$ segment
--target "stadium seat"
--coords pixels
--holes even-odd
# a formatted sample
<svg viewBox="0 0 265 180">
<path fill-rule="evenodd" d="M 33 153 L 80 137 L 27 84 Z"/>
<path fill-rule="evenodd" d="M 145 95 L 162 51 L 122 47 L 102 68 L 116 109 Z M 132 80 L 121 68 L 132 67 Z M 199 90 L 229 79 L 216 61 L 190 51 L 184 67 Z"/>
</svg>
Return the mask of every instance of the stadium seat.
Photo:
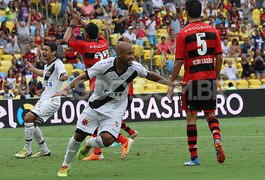
<svg viewBox="0 0 265 180">
<path fill-rule="evenodd" d="M 18 59 L 22 57 L 22 54 L 14 54 L 14 56 L 17 60 Z"/>
<path fill-rule="evenodd" d="M 236 82 L 232 80 L 225 80 L 224 83 L 224 87 L 227 88 L 228 88 L 228 85 L 230 82 L 233 83 L 233 86 L 236 87 Z"/>
<path fill-rule="evenodd" d="M 4 54 L 3 49 L 0 49 L 0 61 L 2 56 Z"/>
<path fill-rule="evenodd" d="M 167 54 L 166 56 L 166 60 L 173 60 L 174 62 L 175 58 L 175 55 L 173 54 Z"/>
<path fill-rule="evenodd" d="M 84 83 L 86 90 L 86 91 L 90 91 L 90 86 L 89 81 L 85 81 Z"/>
<path fill-rule="evenodd" d="M 0 72 L 5 72 L 7 74 L 10 67 L 0 66 Z"/>
<path fill-rule="evenodd" d="M 147 81 L 143 78 L 135 78 L 133 82 L 134 82 L 134 85 L 142 85 L 143 86 L 146 82 Z"/>
<path fill-rule="evenodd" d="M 249 82 L 247 80 L 241 79 L 240 80 L 236 80 L 236 88 L 239 89 L 248 89 L 249 86 Z"/>
<path fill-rule="evenodd" d="M 13 57 L 13 56 L 9 54 L 4 54 L 6 55 L 2 55 L 1 58 L 3 61 L 12 61 Z"/>
<path fill-rule="evenodd" d="M 31 2 L 34 4 L 39 4 L 41 0 L 32 0 Z"/>
<path fill-rule="evenodd" d="M 255 73 L 251 73 L 250 78 L 251 79 L 256 79 L 256 74 Z"/>
<path fill-rule="evenodd" d="M 158 83 L 157 84 L 157 88 L 156 92 L 165 93 L 167 92 L 168 88 L 168 86 Z"/>
<path fill-rule="evenodd" d="M 160 68 L 162 68 L 166 65 L 165 60 L 165 56 L 163 55 L 154 55 L 154 61 L 156 66 Z"/>
<path fill-rule="evenodd" d="M 148 84 L 144 84 L 144 93 L 152 93 L 156 92 L 157 88 L 157 85 L 154 83 L 146 83 Z"/>
<path fill-rule="evenodd" d="M 9 67 L 10 68 L 12 63 L 10 62 L 12 61 L 6 60 L 2 61 L 0 61 L 0 66 Z"/>
<path fill-rule="evenodd" d="M 62 4 L 57 2 L 55 3 L 50 3 L 51 13 L 52 15 L 56 16 L 57 15 L 58 16 L 61 10 L 61 8 Z"/>
<path fill-rule="evenodd" d="M 183 65 L 180 70 L 179 75 L 181 77 L 183 77 L 185 72 L 184 67 Z"/>
<path fill-rule="evenodd" d="M 157 33 L 157 37 L 158 41 L 162 39 L 160 38 L 164 36 L 167 40 L 168 36 L 168 33 Z"/>
<path fill-rule="evenodd" d="M 168 30 L 164 28 L 160 28 L 162 29 L 158 29 L 157 32 L 158 33 L 168 33 Z"/>
<path fill-rule="evenodd" d="M 149 61 L 153 58 L 154 50 L 148 49 L 144 49 L 143 52 L 143 56 L 144 60 Z"/>
<path fill-rule="evenodd" d="M 64 64 L 65 68 L 67 72 L 68 76 L 72 75 L 72 70 L 74 69 L 72 64 Z"/>
<path fill-rule="evenodd" d="M 121 37 L 121 34 L 119 33 L 115 33 L 117 34 L 111 34 L 110 37 L 110 41 L 113 46 L 116 46 L 118 42 L 118 41 Z"/>
<path fill-rule="evenodd" d="M 249 88 L 260 88 L 261 86 L 261 81 L 257 79 L 251 79 L 247 82 L 249 82 Z"/>
<path fill-rule="evenodd" d="M 89 21 L 97 25 L 99 29 L 102 29 L 104 24 L 104 22 L 100 19 L 91 19 L 91 21 Z"/>
<path fill-rule="evenodd" d="M 1 16 L 5 17 L 6 15 L 6 11 L 4 10 L 0 10 L 0 16 Z"/>
<path fill-rule="evenodd" d="M 261 14 L 259 9 L 257 8 L 253 10 L 252 13 L 252 18 L 255 24 L 261 25 L 260 24 L 260 16 Z"/>
<path fill-rule="evenodd" d="M 263 85 L 265 85 L 265 79 L 261 79 L 262 86 Z"/>
<path fill-rule="evenodd" d="M 144 50 L 143 46 L 139 45 L 133 45 L 134 54 L 135 58 L 139 58 L 142 54 L 143 48 Z"/>
<path fill-rule="evenodd" d="M 139 94 L 144 93 L 144 86 L 143 85 L 135 84 L 134 86 L 133 84 L 134 94 Z"/>
</svg>

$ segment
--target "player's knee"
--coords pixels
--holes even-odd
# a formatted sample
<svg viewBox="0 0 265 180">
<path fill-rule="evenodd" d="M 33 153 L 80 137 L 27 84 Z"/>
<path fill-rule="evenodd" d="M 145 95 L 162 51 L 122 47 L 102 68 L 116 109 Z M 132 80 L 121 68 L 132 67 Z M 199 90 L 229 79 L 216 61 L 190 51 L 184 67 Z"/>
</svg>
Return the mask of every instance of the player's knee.
<svg viewBox="0 0 265 180">
<path fill-rule="evenodd" d="M 36 119 L 35 115 L 33 113 L 29 112 L 25 115 L 24 120 L 24 122 L 27 123 L 31 123 L 35 121 Z"/>
<path fill-rule="evenodd" d="M 115 139 L 111 134 L 107 133 L 101 133 L 101 135 L 102 141 L 104 146 L 107 147 L 114 143 Z"/>
<path fill-rule="evenodd" d="M 87 135 L 84 133 L 75 132 L 74 136 L 74 140 L 78 142 L 82 142 L 86 137 Z"/>
</svg>

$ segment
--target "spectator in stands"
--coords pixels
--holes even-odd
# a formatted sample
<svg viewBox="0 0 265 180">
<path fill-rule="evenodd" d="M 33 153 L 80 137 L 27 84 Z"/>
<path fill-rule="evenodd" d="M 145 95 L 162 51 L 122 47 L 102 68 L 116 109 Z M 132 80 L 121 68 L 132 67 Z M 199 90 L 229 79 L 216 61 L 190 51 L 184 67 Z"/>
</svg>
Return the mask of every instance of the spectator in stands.
<svg viewBox="0 0 265 180">
<path fill-rule="evenodd" d="M 129 20 L 127 25 L 130 26 L 132 26 L 135 21 L 137 21 L 137 20 L 139 17 L 139 15 L 136 10 L 134 10 L 130 13 L 129 17 Z"/>
<path fill-rule="evenodd" d="M 252 46 L 250 42 L 249 43 L 249 38 L 245 38 L 244 41 L 244 43 L 240 45 L 242 55 L 243 54 L 249 55 L 252 53 L 248 52 L 252 49 Z"/>
<path fill-rule="evenodd" d="M 16 54 L 20 53 L 20 49 L 17 43 L 15 43 L 15 39 L 11 39 L 10 43 L 8 43 L 5 49 L 5 53 L 13 55 Z"/>
<path fill-rule="evenodd" d="M 6 12 L 6 20 L 9 21 L 14 21 L 16 12 L 17 12 L 17 9 L 14 4 L 14 1 L 9 1 L 8 5 L 5 10 Z"/>
<path fill-rule="evenodd" d="M 157 11 L 162 11 L 164 7 L 163 1 L 161 0 L 152 0 L 153 6 L 154 11 L 159 10 Z"/>
<path fill-rule="evenodd" d="M 251 74 L 250 59 L 254 56 L 251 56 L 247 57 L 246 54 L 242 54 L 241 59 L 241 65 L 243 70 L 242 73 L 241 78 L 244 79 L 249 80 Z"/>
<path fill-rule="evenodd" d="M 24 76 L 22 76 L 21 81 L 18 85 L 18 92 L 20 96 L 20 99 L 26 99 L 30 97 L 29 92 L 29 86 L 26 81 L 26 77 Z"/>
<path fill-rule="evenodd" d="M 36 12 L 36 10 L 35 9 L 31 9 L 31 20 L 32 24 L 38 24 L 40 22 L 41 18 L 41 17 L 40 13 Z"/>
<path fill-rule="evenodd" d="M 259 8 L 259 9 L 264 7 L 264 0 L 257 0 L 255 1 L 256 3 L 256 7 Z"/>
<path fill-rule="evenodd" d="M 139 20 L 137 23 L 136 21 L 136 38 L 139 40 L 143 40 L 143 42 L 146 38 L 147 40 L 147 35 L 144 29 L 141 28 Z"/>
<path fill-rule="evenodd" d="M 224 3 L 220 2 L 218 6 L 217 13 L 218 15 L 218 13 L 222 14 L 223 17 L 227 18 L 228 12 L 226 8 L 225 10 Z"/>
<path fill-rule="evenodd" d="M 249 31 L 252 27 L 251 22 L 250 24 L 247 17 L 244 17 L 243 23 L 241 23 L 240 28 L 242 28 L 242 26 L 245 26 L 246 30 L 248 33 L 249 36 Z"/>
<path fill-rule="evenodd" d="M 54 37 L 51 33 L 50 35 L 48 30 L 47 29 L 44 33 L 44 42 L 55 42 L 56 39 L 55 36 Z"/>
<path fill-rule="evenodd" d="M 87 94 L 86 89 L 84 83 L 81 83 L 79 84 L 72 90 L 74 98 L 79 99 L 87 99 L 88 95 L 88 92 Z M 80 73 L 77 71 L 76 70 L 73 74 L 75 79 L 77 77 L 78 77 Z"/>
<path fill-rule="evenodd" d="M 217 12 L 215 8 L 215 4 L 213 3 L 209 3 L 208 7 L 206 7 L 205 12 L 205 13 L 207 17 L 212 16 L 215 18 L 217 17 Z"/>
<path fill-rule="evenodd" d="M 107 11 L 108 8 L 112 13 L 112 17 L 113 19 L 118 17 L 118 11 L 116 7 L 117 3 L 117 0 L 116 0 L 114 4 L 113 4 L 111 0 L 109 0 L 107 5 L 105 9 Z"/>
<path fill-rule="evenodd" d="M 120 14 L 117 21 L 115 21 L 114 25 L 115 23 L 114 32 L 115 33 L 120 33 L 121 35 L 125 32 L 126 24 L 127 24 L 126 21 L 128 20 L 127 17 L 125 17 L 121 15 Z"/>
<path fill-rule="evenodd" d="M 76 12 L 80 12 L 80 7 L 78 7 L 78 1 L 77 0 L 73 0 L 73 4 L 72 2 L 75 13 Z M 79 0 L 79 1 L 80 1 L 81 0 Z"/>
<path fill-rule="evenodd" d="M 233 81 L 237 80 L 237 75 L 238 71 L 236 67 L 232 65 L 233 61 L 232 60 L 228 60 L 227 62 L 228 66 L 226 67 L 222 70 L 221 70 L 220 74 L 225 76 L 228 80 L 235 80 Z"/>
<path fill-rule="evenodd" d="M 75 52 L 73 48 L 69 46 L 67 49 L 65 49 L 63 57 L 65 57 L 66 60 L 65 63 L 69 63 L 73 64 L 78 63 L 77 57 L 77 53 L 76 50 Z"/>
<path fill-rule="evenodd" d="M 161 26 L 161 20 L 159 16 L 159 12 L 161 11 L 158 10 L 154 10 L 154 14 L 156 23 L 156 27 L 158 30 Z"/>
<path fill-rule="evenodd" d="M 232 41 L 232 44 L 230 48 L 230 52 L 228 57 L 238 57 L 241 53 L 241 49 L 239 45 L 238 40 L 234 38 Z"/>
<path fill-rule="evenodd" d="M 50 36 L 54 37 L 56 33 L 57 29 L 56 30 L 57 26 L 56 27 L 54 23 L 51 23 L 50 28 L 49 27 L 48 32 L 49 36 Z"/>
<path fill-rule="evenodd" d="M 119 15 L 126 16 L 127 16 L 129 11 L 128 12 L 128 7 L 124 1 L 125 0 L 118 0 L 118 6 L 121 10 L 121 14 L 120 12 Z"/>
<path fill-rule="evenodd" d="M 166 9 L 166 13 L 163 17 L 162 22 L 163 20 L 163 26 L 167 27 L 168 29 L 171 23 L 171 20 L 172 18 L 170 14 L 171 13 L 169 9 Z"/>
<path fill-rule="evenodd" d="M 261 35 L 262 35 L 262 34 L 261 30 L 257 30 L 256 32 L 256 36 L 253 37 L 254 47 L 254 52 L 256 52 L 256 49 L 260 49 L 262 54 L 265 52 L 263 52 L 264 50 L 264 41 Z"/>
<path fill-rule="evenodd" d="M 229 14 L 229 20 L 231 23 L 234 18 L 238 21 L 240 20 L 240 18 L 237 7 L 234 3 L 232 7 L 232 8 Z"/>
<path fill-rule="evenodd" d="M 260 17 L 261 23 L 261 24 L 265 23 L 265 12 L 264 9 Z"/>
<path fill-rule="evenodd" d="M 244 1 L 243 8 L 242 6 L 241 10 L 243 14 L 244 20 L 246 17 L 246 21 L 249 23 L 252 23 L 252 10 L 250 6 L 249 5 L 249 1 Z M 251 0 L 250 3 L 253 3 Z"/>
<path fill-rule="evenodd" d="M 104 5 L 103 7 L 101 0 L 96 0 L 96 2 L 94 6 L 95 16 L 95 18 L 99 19 L 103 19 L 104 17 L 104 12 L 103 14 L 104 9 Z"/>
<path fill-rule="evenodd" d="M 23 56 L 23 61 L 25 62 L 29 62 L 35 67 L 36 66 L 37 56 L 35 54 L 31 52 L 31 47 L 28 47 L 26 52 Z"/>
<path fill-rule="evenodd" d="M 3 29 L 1 27 L 0 30 L 0 47 L 2 50 L 5 46 L 5 41 L 6 43 L 9 39 L 8 36 L 6 36 Z"/>
<path fill-rule="evenodd" d="M 19 42 L 21 53 L 24 54 L 29 46 L 31 36 L 30 38 L 30 26 L 31 20 L 31 16 L 29 13 L 29 17 L 27 23 L 24 21 L 20 21 L 19 23 L 15 17 L 15 20 L 19 39 Z"/>
<path fill-rule="evenodd" d="M 8 27 L 6 25 L 6 21 L 3 21 L 1 25 L 1 27 L 3 30 L 6 36 L 10 36 L 10 31 Z"/>
<path fill-rule="evenodd" d="M 41 70 L 45 70 L 44 69 L 45 64 L 42 57 L 40 57 L 38 62 L 36 64 L 36 68 Z"/>
<path fill-rule="evenodd" d="M 38 29 L 36 29 L 35 34 L 33 37 L 33 40 L 37 46 L 41 46 L 43 41 L 43 37 L 41 37 L 40 32 Z"/>
<path fill-rule="evenodd" d="M 43 86 L 41 82 L 37 79 L 38 77 L 38 75 L 37 74 L 33 74 L 32 77 L 32 79 L 29 83 L 29 92 L 32 98 L 33 97 L 36 95 L 36 96 L 40 96 L 43 90 Z"/>
<path fill-rule="evenodd" d="M 228 35 L 229 41 L 232 41 L 235 37 L 238 41 L 240 36 L 239 34 L 237 30 L 236 32 L 236 24 L 232 24 L 229 33 L 228 31 Z"/>
<path fill-rule="evenodd" d="M 171 29 L 167 43 L 169 45 L 170 51 L 171 53 L 175 54 L 176 48 L 176 35 L 174 31 L 172 30 Z"/>
<path fill-rule="evenodd" d="M 226 90 L 236 90 L 236 87 L 233 86 L 235 85 L 231 82 L 229 82 L 228 85 L 228 89 Z"/>
<path fill-rule="evenodd" d="M 147 24 L 145 23 L 150 19 L 147 17 L 147 13 L 145 11 L 142 13 L 142 17 L 139 19 L 141 23 L 142 22 L 144 25 L 144 30 Z"/>
<path fill-rule="evenodd" d="M 166 38 L 167 37 L 163 36 L 161 38 L 161 43 L 159 43 L 157 47 L 156 54 L 159 55 L 164 54 L 164 55 L 173 53 L 170 51 L 170 47 L 169 46 L 167 42 L 166 44 Z"/>
<path fill-rule="evenodd" d="M 12 91 L 9 90 L 9 86 L 5 85 L 4 87 L 4 91 L 1 95 L 3 96 L 3 99 L 7 99 L 5 100 L 12 98 L 16 97 L 15 96 Z"/>
<path fill-rule="evenodd" d="M 5 83 L 9 88 L 13 90 L 14 89 L 16 88 L 16 77 L 12 69 L 9 69 L 8 72 L 7 76 L 5 81 L 7 82 Z"/>
<path fill-rule="evenodd" d="M 265 23 L 263 23 L 261 31 L 262 33 L 262 38 L 265 39 Z"/>
<path fill-rule="evenodd" d="M 256 32 L 260 29 L 259 28 L 257 24 L 253 24 L 253 26 L 249 31 L 249 37 L 254 38 L 252 37 L 256 36 Z"/>
<path fill-rule="evenodd" d="M 143 3 L 143 9 L 145 13 L 146 11 L 146 15 L 149 17 L 153 12 L 153 4 L 152 0 L 144 0 Z"/>
<path fill-rule="evenodd" d="M 45 31 L 49 29 L 49 27 L 46 22 L 46 18 L 42 17 L 44 18 L 41 18 L 41 21 L 38 29 L 40 30 L 40 35 L 43 39 L 45 35 L 44 34 Z"/>
<path fill-rule="evenodd" d="M 158 42 L 156 35 L 156 23 L 154 14 L 151 14 L 150 16 L 150 20 L 149 20 L 145 23 L 147 24 L 146 28 L 148 31 L 147 36 L 149 43 L 154 50 L 156 46 L 157 46 Z"/>
<path fill-rule="evenodd" d="M 34 41 L 30 41 L 30 46 L 32 54 L 33 52 L 38 58 L 39 54 L 39 48 L 37 48 L 35 42 Z"/>
<path fill-rule="evenodd" d="M 0 75 L 0 91 L 4 90 L 4 86 L 5 82 L 4 78 Z"/>
<path fill-rule="evenodd" d="M 261 54 L 261 50 L 260 49 L 256 49 L 254 59 L 254 67 L 257 79 L 264 79 L 265 77 L 265 62 L 264 58 L 265 59 L 264 55 Z"/>
<path fill-rule="evenodd" d="M 240 36 L 240 41 L 245 40 L 243 39 L 248 38 L 248 34 L 247 30 L 245 26 L 241 26 L 241 30 L 239 34 Z"/>
<path fill-rule="evenodd" d="M 181 29 L 180 26 L 180 22 L 177 16 L 177 14 L 173 14 L 172 16 L 171 25 L 171 29 L 175 32 L 173 33 L 178 34 L 178 33 Z"/>
<path fill-rule="evenodd" d="M 21 72 L 21 67 L 18 63 L 18 61 L 16 57 L 13 57 L 12 62 L 11 60 L 11 65 L 10 69 L 12 70 L 15 75 L 16 75 Z"/>
<path fill-rule="evenodd" d="M 83 16 L 90 19 L 94 18 L 95 14 L 94 7 L 93 5 L 89 3 L 89 0 L 84 0 L 83 2 L 83 6 L 82 6 L 80 11 L 81 11 L 82 16 Z"/>
<path fill-rule="evenodd" d="M 132 26 L 131 25 L 128 29 L 128 32 L 126 32 L 122 35 L 125 37 L 133 44 L 137 43 L 136 42 L 136 34 L 134 33 L 134 29 L 136 29 Z"/>
<path fill-rule="evenodd" d="M 228 32 L 226 26 L 225 28 L 222 22 L 221 25 L 220 23 L 217 29 L 219 33 L 221 40 L 228 39 Z"/>
<path fill-rule="evenodd" d="M 228 43 L 228 39 L 224 39 L 221 43 L 222 49 L 222 53 L 223 57 L 227 57 L 229 55 L 230 51 L 230 45 Z"/>
</svg>

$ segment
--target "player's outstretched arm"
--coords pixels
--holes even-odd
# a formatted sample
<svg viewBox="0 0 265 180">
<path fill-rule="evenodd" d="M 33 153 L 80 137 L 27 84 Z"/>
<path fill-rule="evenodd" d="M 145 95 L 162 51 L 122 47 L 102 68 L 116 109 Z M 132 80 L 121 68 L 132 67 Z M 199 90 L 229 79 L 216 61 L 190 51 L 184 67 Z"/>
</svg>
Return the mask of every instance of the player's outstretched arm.
<svg viewBox="0 0 265 180">
<path fill-rule="evenodd" d="M 67 80 L 68 78 L 68 77 L 67 73 L 62 73 L 60 76 L 59 80 L 63 82 Z"/>
<path fill-rule="evenodd" d="M 81 18 L 79 15 L 75 14 L 73 14 L 71 20 L 70 24 L 66 31 L 64 35 L 63 40 L 65 43 L 69 43 L 68 42 L 71 38 L 73 34 L 73 30 L 76 25 L 78 25 L 79 22 Z"/>
<path fill-rule="evenodd" d="M 166 85 L 170 87 L 172 87 L 180 85 L 180 82 L 173 82 L 169 80 L 168 80 L 161 76 L 155 73 L 151 72 L 149 72 L 147 77 L 146 78 L 146 79 L 162 84 Z"/>
<path fill-rule="evenodd" d="M 66 96 L 68 91 L 70 90 L 89 79 L 87 74 L 85 73 L 84 73 L 80 75 L 73 80 L 64 88 L 59 92 L 55 93 L 52 97 L 59 96 Z"/>
<path fill-rule="evenodd" d="M 26 62 L 26 66 L 28 69 L 30 71 L 36 74 L 37 74 L 37 75 L 42 77 L 44 72 L 45 71 L 35 68 L 30 62 Z"/>
</svg>

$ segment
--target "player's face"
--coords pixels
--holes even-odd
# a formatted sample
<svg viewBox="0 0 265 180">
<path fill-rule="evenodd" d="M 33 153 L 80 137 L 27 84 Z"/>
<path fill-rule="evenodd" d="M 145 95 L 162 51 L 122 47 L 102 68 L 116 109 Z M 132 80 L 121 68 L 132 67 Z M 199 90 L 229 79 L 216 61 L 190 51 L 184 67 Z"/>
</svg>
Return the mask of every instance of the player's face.
<svg viewBox="0 0 265 180">
<path fill-rule="evenodd" d="M 50 47 L 45 45 L 42 47 L 42 55 L 44 59 L 45 60 L 49 63 L 52 59 L 53 60 L 54 53 L 52 52 L 51 51 Z"/>
<path fill-rule="evenodd" d="M 135 58 L 134 57 L 134 53 L 133 48 L 131 48 L 127 50 L 123 52 L 122 51 L 121 58 L 121 62 L 126 66 L 132 66 L 132 60 L 133 62 Z"/>
</svg>

